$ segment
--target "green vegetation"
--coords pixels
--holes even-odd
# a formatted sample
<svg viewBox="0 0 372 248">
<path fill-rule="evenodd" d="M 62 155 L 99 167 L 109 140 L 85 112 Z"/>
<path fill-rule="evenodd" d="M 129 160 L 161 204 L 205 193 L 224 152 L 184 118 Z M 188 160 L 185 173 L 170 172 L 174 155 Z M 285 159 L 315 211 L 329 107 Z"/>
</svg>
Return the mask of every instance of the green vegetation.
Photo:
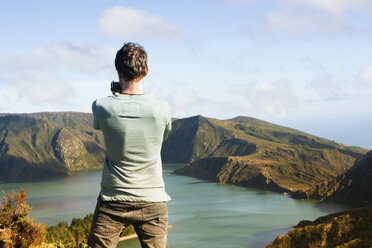
<svg viewBox="0 0 372 248">
<path fill-rule="evenodd" d="M 65 245 L 70 245 L 75 246 L 81 243 L 86 243 L 88 237 L 93 216 L 92 214 L 91 214 L 84 217 L 83 219 L 79 218 L 73 218 L 69 227 L 67 222 L 60 222 L 56 225 L 47 228 L 47 243 L 59 243 Z"/>
<path fill-rule="evenodd" d="M 290 192 L 299 190 L 304 191 L 324 181 L 334 179 L 351 167 L 355 160 L 368 151 L 362 148 L 347 146 L 296 130 L 280 126 L 250 117 L 239 117 L 229 120 L 220 120 L 198 116 L 193 117 L 174 120 L 172 131 L 165 134 L 162 150 L 162 157 L 164 162 L 188 163 L 186 167 L 176 172 L 193 176 L 205 178 L 225 183 L 229 183 L 278 191 Z M 67 175 L 72 171 L 95 167 L 101 167 L 105 154 L 102 132 L 92 129 L 92 115 L 87 113 L 65 112 L 58 113 L 10 114 L 0 114 L 0 181 L 36 180 Z"/>
<path fill-rule="evenodd" d="M 336 179 L 323 182 L 308 190 L 309 191 L 301 192 L 303 191 L 294 192 L 293 195 L 296 198 L 308 198 L 320 200 L 329 200 L 347 202 L 372 203 L 372 150 L 364 156 L 356 161 L 352 168 L 351 168 L 345 173 L 337 177 Z"/>
<path fill-rule="evenodd" d="M 371 230 L 372 222 L 372 205 L 364 208 L 334 214 L 319 218 L 313 222 L 309 221 L 302 221 L 293 229 L 283 236 L 277 237 L 275 241 L 266 247 L 284 248 L 299 247 L 309 248 L 316 247 L 332 248 L 337 247 L 349 248 L 356 247 L 371 247 L 372 241 L 372 234 Z M 298 198 L 309 198 L 321 200 L 328 200 L 345 202 L 372 203 L 372 150 L 356 161 L 354 165 L 345 173 L 332 180 L 320 183 L 306 192 L 298 191 L 293 193 L 293 197 Z"/>
<path fill-rule="evenodd" d="M 48 243 L 56 243 L 63 246 L 68 247 L 75 247 L 81 244 L 86 243 L 88 238 L 91 225 L 93 217 L 93 214 L 89 214 L 83 218 L 73 218 L 71 224 L 68 226 L 67 222 L 61 222 L 54 226 L 48 227 L 47 230 L 48 234 L 46 239 Z M 120 236 L 122 237 L 130 235 L 135 233 L 134 227 L 131 225 L 124 229 Z"/>
<path fill-rule="evenodd" d="M 25 190 L 20 189 L 19 193 L 6 194 L 3 193 L 3 197 L 1 197 L 0 210 L 0 247 L 9 248 L 16 247 L 20 248 L 35 247 L 43 244 L 46 236 L 45 224 L 34 223 L 34 220 L 28 217 L 31 209 L 27 203 Z"/>
<path fill-rule="evenodd" d="M 333 179 L 345 172 L 353 165 L 354 161 L 362 156 L 368 150 L 357 147 L 351 147 L 308 134 L 300 131 L 280 126 L 249 117 L 238 117 L 231 120 L 220 120 L 198 116 L 175 120 L 171 132 L 167 133 L 163 144 L 162 157 L 165 162 L 174 162 L 189 163 L 184 168 L 178 169 L 176 173 L 208 179 L 224 183 L 228 183 L 283 192 L 290 192 L 298 190 L 304 191 L 317 184 L 326 180 Z"/>
<path fill-rule="evenodd" d="M 59 113 L 14 114 L 4 114 L 0 116 L 0 181 L 38 180 L 46 178 L 56 177 L 68 175 L 72 171 L 95 167 L 100 167 L 104 158 L 104 147 L 102 133 L 91 128 L 92 122 L 92 115 L 88 114 L 71 112 L 63 112 Z"/>
<path fill-rule="evenodd" d="M 304 248 L 332 248 L 336 247 L 349 248 L 366 248 L 371 247 L 372 241 L 371 229 L 372 223 L 372 206 L 364 208 L 348 211 L 338 213 L 319 218 L 312 222 L 310 221 L 301 221 L 295 228 L 291 230 L 285 235 L 277 237 L 275 241 L 274 241 L 265 248 L 295 248 L 299 247 Z"/>
<path fill-rule="evenodd" d="M 54 226 L 49 227 L 46 229 L 44 224 L 40 223 L 35 223 L 34 219 L 28 218 L 31 208 L 27 203 L 25 190 L 21 188 L 19 193 L 7 194 L 3 194 L 0 204 L 0 247 L 5 248 L 11 248 L 15 247 L 20 248 L 26 248 L 30 247 L 41 248 L 82 248 L 87 247 L 87 241 L 93 216 L 93 214 L 89 214 L 83 218 L 73 218 L 71 224 L 69 225 L 65 222 L 61 222 Z M 124 229 L 120 236 L 123 237 L 136 233 L 132 225 Z"/>
</svg>

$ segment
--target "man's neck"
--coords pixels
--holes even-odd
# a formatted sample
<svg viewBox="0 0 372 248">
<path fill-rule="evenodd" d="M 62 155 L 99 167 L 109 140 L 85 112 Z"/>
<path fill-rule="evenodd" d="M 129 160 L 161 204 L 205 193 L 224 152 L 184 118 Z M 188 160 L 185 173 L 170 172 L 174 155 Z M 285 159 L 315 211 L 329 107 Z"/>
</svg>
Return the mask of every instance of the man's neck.
<svg viewBox="0 0 372 248">
<path fill-rule="evenodd" d="M 122 88 L 122 92 L 119 94 L 128 95 L 142 95 L 144 94 L 143 89 L 143 79 L 140 80 L 136 82 L 133 81 L 129 82 L 120 79 L 120 81 Z"/>
</svg>

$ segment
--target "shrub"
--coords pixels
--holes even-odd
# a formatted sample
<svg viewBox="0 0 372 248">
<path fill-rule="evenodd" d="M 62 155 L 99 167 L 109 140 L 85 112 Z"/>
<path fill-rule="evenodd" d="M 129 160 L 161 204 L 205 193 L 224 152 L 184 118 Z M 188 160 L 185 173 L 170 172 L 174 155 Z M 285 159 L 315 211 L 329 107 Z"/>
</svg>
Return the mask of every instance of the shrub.
<svg viewBox="0 0 372 248">
<path fill-rule="evenodd" d="M 0 203 L 0 247 L 8 248 L 15 247 L 20 248 L 41 245 L 45 240 L 47 232 L 44 224 L 34 223 L 34 219 L 29 218 L 28 216 L 32 208 L 27 203 L 25 190 L 21 187 L 18 194 L 14 192 L 6 194 L 3 192 Z"/>
</svg>

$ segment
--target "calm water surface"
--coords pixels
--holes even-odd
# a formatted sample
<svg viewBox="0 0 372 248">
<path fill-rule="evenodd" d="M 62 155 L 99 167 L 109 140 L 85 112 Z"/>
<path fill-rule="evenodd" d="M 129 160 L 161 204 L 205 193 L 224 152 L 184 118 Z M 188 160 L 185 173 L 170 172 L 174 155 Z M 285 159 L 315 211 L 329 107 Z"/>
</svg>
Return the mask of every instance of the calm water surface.
<svg viewBox="0 0 372 248">
<path fill-rule="evenodd" d="M 303 219 L 313 220 L 322 215 L 348 209 L 347 206 L 334 204 L 320 205 L 314 201 L 300 200 L 294 200 L 281 194 L 256 189 L 252 189 L 229 185 L 223 185 L 189 177 L 174 175 L 172 171 L 181 166 L 176 164 L 164 164 L 164 178 L 167 192 L 173 199 L 168 203 L 169 213 L 169 222 L 173 227 L 169 230 L 168 241 L 170 247 L 181 248 L 195 247 L 234 248 L 249 247 L 253 248 L 262 247 L 270 242 L 278 235 L 286 233 L 291 226 L 296 224 Z M 101 174 L 101 170 L 90 170 L 77 173 L 69 177 L 39 182 L 0 184 L 0 189 L 8 192 L 14 189 L 25 188 L 29 204 L 33 206 L 31 216 L 48 225 L 53 225 L 61 221 L 66 221 L 70 222 L 73 217 L 83 217 L 87 214 L 93 212 L 98 194 Z M 117 247 L 136 248 L 140 247 L 138 239 L 121 242 Z"/>
</svg>

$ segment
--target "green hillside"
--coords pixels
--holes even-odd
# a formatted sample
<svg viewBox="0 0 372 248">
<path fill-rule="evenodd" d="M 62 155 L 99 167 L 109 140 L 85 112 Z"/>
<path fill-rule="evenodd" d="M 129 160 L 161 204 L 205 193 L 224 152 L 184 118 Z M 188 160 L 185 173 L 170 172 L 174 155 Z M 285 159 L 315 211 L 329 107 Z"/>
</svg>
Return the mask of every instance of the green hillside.
<svg viewBox="0 0 372 248">
<path fill-rule="evenodd" d="M 332 179 L 343 173 L 352 166 L 355 160 L 368 151 L 362 148 L 348 146 L 292 129 L 280 126 L 249 117 L 239 117 L 229 120 L 220 120 L 198 116 L 173 121 L 172 131 L 167 134 L 163 146 L 162 159 L 167 162 L 175 162 L 188 163 L 188 165 L 176 171 L 176 173 L 209 179 L 220 182 L 281 191 L 288 191 L 305 190 L 325 180 Z"/>
<path fill-rule="evenodd" d="M 346 202 L 357 202 L 372 203 L 372 150 L 364 156 L 356 161 L 354 165 L 345 173 L 339 176 L 333 180 L 323 182 L 317 185 L 309 190 L 305 192 L 296 192 L 292 195 L 296 198 L 308 198 L 320 200 L 328 200 Z"/>
<path fill-rule="evenodd" d="M 279 236 L 270 244 L 265 247 L 267 248 L 295 248 L 299 247 L 304 248 L 332 248 L 336 247 L 349 248 L 367 248 L 371 247 L 372 241 L 371 229 L 372 223 L 372 206 L 364 208 L 332 214 L 324 217 L 321 217 L 312 222 L 310 221 L 301 221 L 295 228 L 291 230 L 285 235 Z"/>
<path fill-rule="evenodd" d="M 102 134 L 92 128 L 92 118 L 91 114 L 68 112 L 60 113 L 11 114 L 2 114 L 0 117 L 0 181 L 19 181 L 39 179 L 63 176 L 69 174 L 69 172 L 82 169 L 102 166 L 102 162 L 104 157 L 104 148 Z"/>
<path fill-rule="evenodd" d="M 198 116 L 188 118 L 174 120 L 172 124 L 172 131 L 165 134 L 162 150 L 162 158 L 164 162 L 188 163 L 186 167 L 177 171 L 179 173 L 205 178 L 216 181 L 279 191 L 287 191 L 306 190 L 325 180 L 333 179 L 340 175 L 350 168 L 356 159 L 368 151 L 358 147 L 350 147 L 296 130 L 280 126 L 249 117 L 239 117 L 229 120 L 220 120 Z M 0 114 L 0 181 L 35 180 L 66 175 L 73 171 L 87 168 L 100 167 L 104 158 L 104 144 L 101 132 L 92 128 L 92 115 L 87 113 L 67 112 L 50 113 L 46 112 L 29 114 Z"/>
</svg>

